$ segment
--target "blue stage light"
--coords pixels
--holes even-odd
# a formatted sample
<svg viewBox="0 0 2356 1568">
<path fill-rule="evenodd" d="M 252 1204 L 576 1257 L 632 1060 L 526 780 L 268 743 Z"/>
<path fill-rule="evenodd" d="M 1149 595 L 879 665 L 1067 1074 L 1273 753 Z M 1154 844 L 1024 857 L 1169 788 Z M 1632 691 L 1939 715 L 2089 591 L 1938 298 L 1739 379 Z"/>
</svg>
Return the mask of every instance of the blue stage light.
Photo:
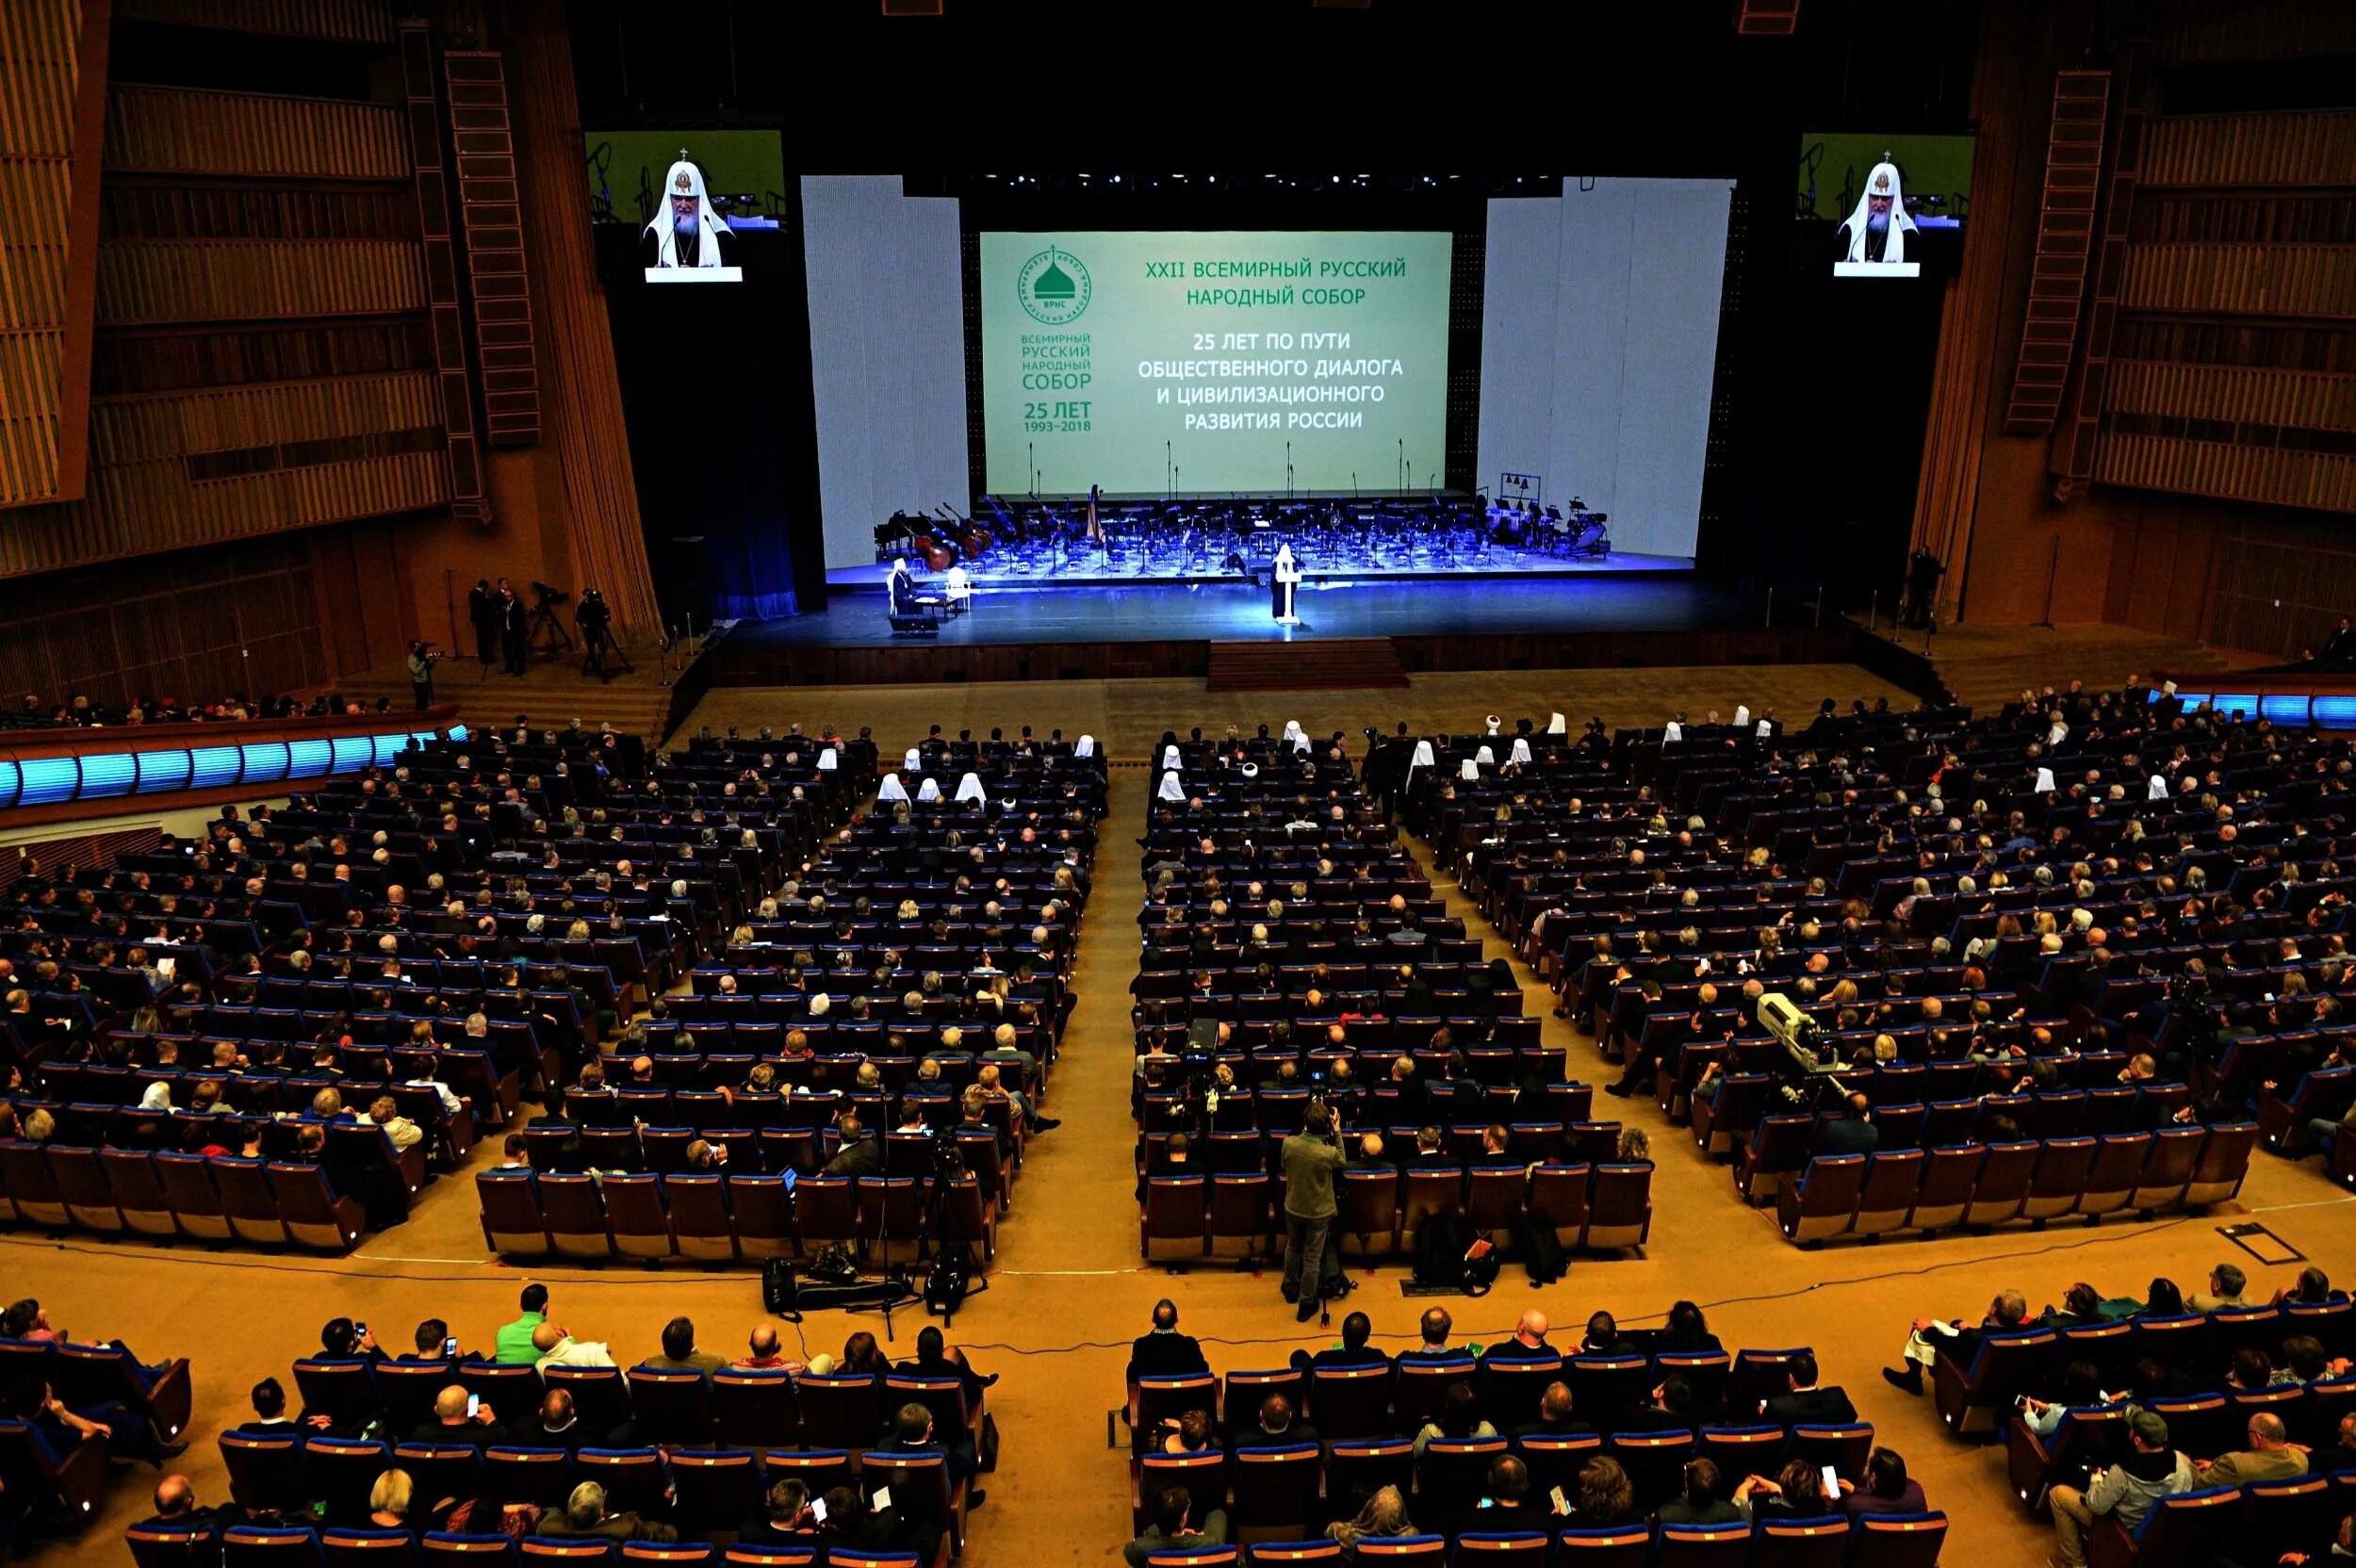
<svg viewBox="0 0 2356 1568">
<path fill-rule="evenodd" d="M 148 793 L 180 790 L 188 787 L 191 770 L 190 755 L 187 750 L 173 749 L 140 753 L 138 760 L 138 793 Z"/>
<path fill-rule="evenodd" d="M 314 739 L 290 742 L 287 746 L 289 762 L 286 776 L 291 779 L 306 779 L 320 776 L 330 770 L 333 758 L 331 744 L 327 740 Z"/>
<path fill-rule="evenodd" d="M 137 773 L 136 754 L 124 752 L 84 755 L 80 759 L 81 780 L 76 799 L 87 800 L 126 795 L 132 792 Z"/>
<path fill-rule="evenodd" d="M 2275 723 L 2304 726 L 2308 720 L 2311 696 L 2306 694 L 2269 694 L 2260 697 L 2259 710 L 2263 717 Z"/>
<path fill-rule="evenodd" d="M 332 772 L 338 774 L 354 772 L 365 768 L 373 760 L 374 747 L 372 741 L 365 736 L 340 736 L 333 741 L 334 758 Z"/>
<path fill-rule="evenodd" d="M 241 747 L 244 757 L 244 770 L 241 781 L 247 783 L 264 783 L 279 781 L 286 776 L 288 761 L 286 743 L 281 742 L 252 743 Z"/>
<path fill-rule="evenodd" d="M 2338 729 L 2356 729 L 2356 696 L 2338 696 L 2317 695 L 2312 701 L 2312 715 L 2315 723 L 2326 728 Z"/>
<path fill-rule="evenodd" d="M 16 804 L 23 806 L 50 804 L 73 799 L 79 781 L 79 773 L 74 757 L 28 759 L 20 764 L 21 787 Z"/>
<path fill-rule="evenodd" d="M 2234 694 L 2219 693 L 2210 699 L 2213 710 L 2220 715 L 2254 718 L 2258 711 L 2258 698 L 2255 693 Z"/>
<path fill-rule="evenodd" d="M 243 759 L 239 748 L 233 745 L 197 747 L 192 754 L 190 788 L 201 789 L 227 786 L 237 782 L 242 770 Z"/>
</svg>

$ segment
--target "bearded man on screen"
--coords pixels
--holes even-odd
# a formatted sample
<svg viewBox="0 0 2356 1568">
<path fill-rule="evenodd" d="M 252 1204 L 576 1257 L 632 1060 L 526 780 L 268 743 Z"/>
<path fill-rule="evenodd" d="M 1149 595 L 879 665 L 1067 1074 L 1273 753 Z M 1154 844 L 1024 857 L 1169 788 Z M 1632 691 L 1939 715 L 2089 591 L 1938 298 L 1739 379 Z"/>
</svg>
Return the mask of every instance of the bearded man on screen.
<svg viewBox="0 0 2356 1568">
<path fill-rule="evenodd" d="M 671 166 L 665 176 L 666 205 L 646 228 L 657 237 L 657 266 L 663 268 L 716 268 L 723 265 L 717 237 L 733 233 L 712 208 L 699 168 L 688 161 L 682 148 L 680 159 Z"/>
<path fill-rule="evenodd" d="M 1904 206 L 1899 172 L 1890 161 L 1875 164 L 1867 178 L 1864 192 L 1853 212 L 1837 232 L 1836 240 L 1842 248 L 1842 259 L 1854 263 L 1903 263 L 1906 259 L 1906 237 L 1916 231 L 1916 224 Z"/>
</svg>

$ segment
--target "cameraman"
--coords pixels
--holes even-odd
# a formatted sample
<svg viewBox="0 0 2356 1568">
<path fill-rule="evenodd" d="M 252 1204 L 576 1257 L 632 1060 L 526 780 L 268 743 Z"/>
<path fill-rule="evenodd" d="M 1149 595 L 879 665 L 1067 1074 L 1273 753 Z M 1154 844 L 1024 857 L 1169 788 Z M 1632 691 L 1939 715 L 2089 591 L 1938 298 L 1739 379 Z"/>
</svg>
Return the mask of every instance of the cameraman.
<svg viewBox="0 0 2356 1568">
<path fill-rule="evenodd" d="M 1285 1298 L 1297 1302 L 1296 1321 L 1305 1322 L 1317 1313 L 1323 1283 L 1329 1233 L 1337 1211 L 1333 1189 L 1334 1174 L 1346 1162 L 1336 1138 L 1333 1116 L 1322 1098 L 1315 1098 L 1305 1111 L 1302 1131 L 1286 1138 L 1282 1148 L 1282 1162 L 1286 1183 L 1285 1212 L 1286 1240 L 1282 1285 Z"/>
<path fill-rule="evenodd" d="M 422 640 L 413 640 L 408 644 L 407 668 L 413 691 L 416 711 L 427 711 L 434 704 L 433 672 L 434 663 L 443 656 L 434 651 L 434 645 Z"/>
<path fill-rule="evenodd" d="M 598 589 L 589 588 L 583 591 L 576 609 L 576 621 L 581 631 L 584 649 L 581 671 L 584 676 L 595 674 L 602 680 L 611 679 L 604 662 L 610 639 L 611 611 Z"/>
</svg>

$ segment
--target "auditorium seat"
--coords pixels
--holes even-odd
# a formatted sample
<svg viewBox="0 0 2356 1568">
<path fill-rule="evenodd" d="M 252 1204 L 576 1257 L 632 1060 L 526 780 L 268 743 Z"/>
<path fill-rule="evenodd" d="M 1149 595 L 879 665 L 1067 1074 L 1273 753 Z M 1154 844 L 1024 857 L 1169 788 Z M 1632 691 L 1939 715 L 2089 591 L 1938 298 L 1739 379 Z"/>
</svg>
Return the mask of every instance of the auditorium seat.
<svg viewBox="0 0 2356 1568">
<path fill-rule="evenodd" d="M 48 1166 L 43 1145 L 23 1140 L 0 1141 L 0 1184 L 20 1220 L 54 1229 L 66 1229 L 70 1223 L 64 1201 Z"/>
<path fill-rule="evenodd" d="M 273 1527 L 236 1524 L 221 1532 L 223 1568 L 319 1568 L 322 1560 L 318 1531 L 306 1527 Z"/>
<path fill-rule="evenodd" d="M 606 1488 L 608 1511 L 615 1513 L 637 1511 L 656 1517 L 666 1505 L 668 1480 L 662 1451 L 657 1447 L 607 1448 L 585 1446 L 575 1455 L 576 1481 L 595 1481 Z"/>
<path fill-rule="evenodd" d="M 468 1360 L 459 1363 L 458 1375 L 460 1385 L 492 1410 L 499 1424 L 511 1427 L 531 1415 L 539 1403 L 543 1388 L 541 1377 L 533 1365 Z"/>
<path fill-rule="evenodd" d="M 2236 1487 L 2212 1487 L 2161 1497 L 2133 1535 L 2112 1514 L 2098 1518 L 2087 1537 L 2089 1568 L 2185 1568 L 2221 1559 L 2236 1559 L 2236 1528 L 2242 1517 L 2242 1498 Z"/>
<path fill-rule="evenodd" d="M 2031 1178 L 2043 1146 L 2033 1140 L 1988 1144 L 1962 1218 L 1966 1225 L 1979 1227 L 1991 1226 L 2019 1217 L 2027 1199 Z"/>
<path fill-rule="evenodd" d="M 1842 1516 L 1792 1519 L 1770 1515 L 1756 1521 L 1750 1568 L 1841 1568 L 1849 1547 L 1850 1521 Z"/>
<path fill-rule="evenodd" d="M 2096 1219 L 2128 1207 L 2150 1153 L 2152 1138 L 2148 1132 L 2105 1134 L 2100 1136 L 2075 1212 Z"/>
<path fill-rule="evenodd" d="M 1853 1519 L 1850 1568 L 1938 1568 L 1949 1526 L 1945 1512 L 1930 1511 L 1920 1513 L 1863 1513 Z"/>
<path fill-rule="evenodd" d="M 1771 1474 L 1778 1467 L 1789 1438 L 1783 1427 L 1745 1423 L 1701 1428 L 1697 1437 L 1699 1456 L 1710 1459 L 1724 1475 Z"/>
<path fill-rule="evenodd" d="M 1140 1254 L 1149 1262 L 1169 1258 L 1186 1259 L 1202 1257 L 1207 1250 L 1206 1233 L 1208 1179 L 1202 1176 L 1155 1176 L 1147 1181 L 1144 1209 L 1140 1220 Z"/>
<path fill-rule="evenodd" d="M 610 1174 L 604 1177 L 598 1188 L 614 1253 L 621 1257 L 655 1261 L 670 1258 L 676 1250 L 663 1188 L 663 1177 L 652 1174 Z"/>
<path fill-rule="evenodd" d="M 1864 1154 L 1816 1155 L 1801 1173 L 1778 1186 L 1776 1200 L 1779 1228 L 1786 1240 L 1808 1248 L 1818 1245 L 1825 1238 L 1847 1233 L 1856 1210 L 1867 1168 L 1867 1159 Z"/>
<path fill-rule="evenodd" d="M 2058 1338 L 2053 1331 L 2041 1329 L 2010 1333 L 1988 1333 L 1982 1338 L 1972 1362 L 1964 1366 L 1942 1353 L 1935 1359 L 1932 1369 L 1936 1407 L 1942 1422 L 1958 1436 L 1996 1431 L 2003 1413 L 2010 1409 L 2017 1396 L 2041 1388 Z"/>
<path fill-rule="evenodd" d="M 1627 1474 L 1636 1494 L 1638 1507 L 1648 1513 L 1680 1491 L 1683 1467 L 1696 1452 L 1696 1439 L 1692 1431 L 1677 1429 L 1659 1431 L 1630 1431 L 1614 1433 L 1611 1453 Z M 1565 1495 L 1576 1495 L 1574 1489 L 1565 1487 Z"/>
<path fill-rule="evenodd" d="M 1392 1372 L 1388 1364 L 1358 1367 L 1313 1367 L 1310 1380 L 1309 1414 L 1320 1435 L 1328 1441 L 1382 1435 L 1387 1422 Z"/>
<path fill-rule="evenodd" d="M 728 1368 L 714 1371 L 711 1376 L 710 1403 L 715 1439 L 723 1445 L 781 1444 L 793 1439 L 800 1427 L 793 1373 L 784 1368 Z"/>
<path fill-rule="evenodd" d="M 1549 1568 L 1550 1542 L 1544 1530 L 1494 1533 L 1463 1532 L 1455 1540 L 1454 1568 Z"/>
<path fill-rule="evenodd" d="M 0 1476 L 6 1476 L 15 1498 L 11 1506 L 25 1511 L 24 1517 L 41 1526 L 64 1531 L 79 1530 L 89 1523 L 106 1493 L 108 1477 L 108 1459 L 104 1443 L 77 1443 L 61 1461 L 52 1462 L 45 1445 L 24 1421 L 0 1420 Z"/>
<path fill-rule="evenodd" d="M 1149 1452 L 1139 1459 L 1133 1498 L 1133 1532 L 1141 1532 L 1148 1523 L 1162 1494 L 1173 1485 L 1185 1485 L 1195 1506 L 1205 1510 L 1227 1505 L 1229 1454 L 1216 1447 L 1201 1453 L 1174 1454 Z"/>
<path fill-rule="evenodd" d="M 49 1166 L 70 1221 L 77 1227 L 105 1233 L 120 1233 L 126 1228 L 123 1217 L 116 1206 L 97 1148 L 51 1144 L 48 1149 Z"/>
<path fill-rule="evenodd" d="M 2128 1206 L 2149 1213 L 2173 1207 L 2183 1201 L 2190 1184 L 2196 1165 L 2209 1135 L 2205 1127 L 2165 1127 L 2152 1134 L 2152 1145 Z"/>
<path fill-rule="evenodd" d="M 206 1521 L 194 1524 L 140 1523 L 126 1528 L 125 1539 L 135 1568 L 205 1568 L 220 1560 L 220 1544 L 216 1527 Z"/>
<path fill-rule="evenodd" d="M 1580 1244 L 1585 1250 L 1632 1250 L 1640 1252 L 1648 1236 L 1652 1214 L 1650 1187 L 1654 1166 L 1648 1163 L 1597 1164 L 1594 1168 L 1587 1226 Z"/>
<path fill-rule="evenodd" d="M 806 1446 L 860 1453 L 875 1443 L 883 1419 L 876 1386 L 871 1378 L 856 1374 L 802 1372 L 795 1379 L 795 1400 L 801 1415 L 801 1440 Z"/>
<path fill-rule="evenodd" d="M 1660 1529 L 1659 1548 L 1653 1561 L 1657 1568 L 1744 1568 L 1752 1544 L 1752 1526 L 1746 1522 L 1714 1526 L 1666 1525 Z M 1641 1557 L 1627 1560 L 1631 1568 L 1644 1561 Z M 1572 1532 L 1565 1531 L 1563 1539 L 1567 1546 Z"/>
<path fill-rule="evenodd" d="M 1341 1170 L 1335 1195 L 1337 1212 L 1331 1233 L 1346 1257 L 1386 1257 L 1397 1250 L 1401 1184 L 1397 1172 L 1347 1168 Z"/>
<path fill-rule="evenodd" d="M 2258 1124 L 2246 1121 L 2210 1125 L 2181 1202 L 2190 1208 L 2229 1200 L 2238 1195 L 2258 1139 Z"/>
<path fill-rule="evenodd" d="M 2035 1223 L 2071 1213 L 2081 1201 L 2097 1148 L 2097 1140 L 2090 1135 L 2073 1135 L 2045 1137 L 2037 1156 L 2019 1216 Z"/>
<path fill-rule="evenodd" d="M 1328 1441 L 1325 1495 L 1334 1499 L 1368 1496 L 1384 1486 L 1397 1486 L 1404 1496 L 1412 1491 L 1415 1460 L 1412 1439 L 1402 1436 L 1376 1438 L 1346 1438 Z"/>
<path fill-rule="evenodd" d="M 761 1474 L 752 1450 L 744 1447 L 707 1450 L 680 1447 L 669 1451 L 668 1462 L 675 1493 L 674 1511 L 685 1536 L 734 1530 L 746 1520 L 760 1515 L 763 1510 Z"/>
<path fill-rule="evenodd" d="M 520 1560 L 515 1541 L 503 1534 L 465 1534 L 447 1532 L 428 1532 L 419 1539 L 420 1568 L 511 1568 Z"/>
<path fill-rule="evenodd" d="M 1254 1256 L 1267 1252 L 1272 1234 L 1270 1214 L 1272 1188 L 1267 1176 L 1256 1173 L 1219 1173 L 1210 1177 L 1209 1253 L 1218 1256 Z"/>
<path fill-rule="evenodd" d="M 489 1484 L 498 1488 L 501 1495 L 537 1504 L 544 1508 L 562 1507 L 573 1485 L 570 1453 L 564 1449 L 500 1446 L 493 1446 L 484 1450 L 484 1472 Z"/>
<path fill-rule="evenodd" d="M 360 1202 L 352 1197 L 336 1195 L 323 1168 L 319 1165 L 272 1162 L 267 1168 L 267 1178 L 287 1237 L 296 1244 L 336 1253 L 349 1251 L 365 1234 L 365 1218 Z"/>
</svg>

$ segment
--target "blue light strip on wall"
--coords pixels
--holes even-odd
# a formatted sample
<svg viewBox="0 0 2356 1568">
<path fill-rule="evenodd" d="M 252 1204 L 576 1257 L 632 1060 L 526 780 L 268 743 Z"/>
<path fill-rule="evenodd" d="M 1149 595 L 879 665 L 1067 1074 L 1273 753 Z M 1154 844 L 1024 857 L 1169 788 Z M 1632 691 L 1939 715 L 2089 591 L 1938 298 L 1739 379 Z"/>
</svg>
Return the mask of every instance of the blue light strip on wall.
<svg viewBox="0 0 2356 1568">
<path fill-rule="evenodd" d="M 265 787 L 356 773 L 374 765 L 391 766 L 402 751 L 438 738 L 434 729 L 416 729 L 258 743 L 194 745 L 0 760 L 0 808 L 109 799 L 132 795 L 154 797 L 185 791 L 248 785 Z M 452 725 L 446 733 L 463 742 L 469 736 L 465 726 Z"/>
</svg>

